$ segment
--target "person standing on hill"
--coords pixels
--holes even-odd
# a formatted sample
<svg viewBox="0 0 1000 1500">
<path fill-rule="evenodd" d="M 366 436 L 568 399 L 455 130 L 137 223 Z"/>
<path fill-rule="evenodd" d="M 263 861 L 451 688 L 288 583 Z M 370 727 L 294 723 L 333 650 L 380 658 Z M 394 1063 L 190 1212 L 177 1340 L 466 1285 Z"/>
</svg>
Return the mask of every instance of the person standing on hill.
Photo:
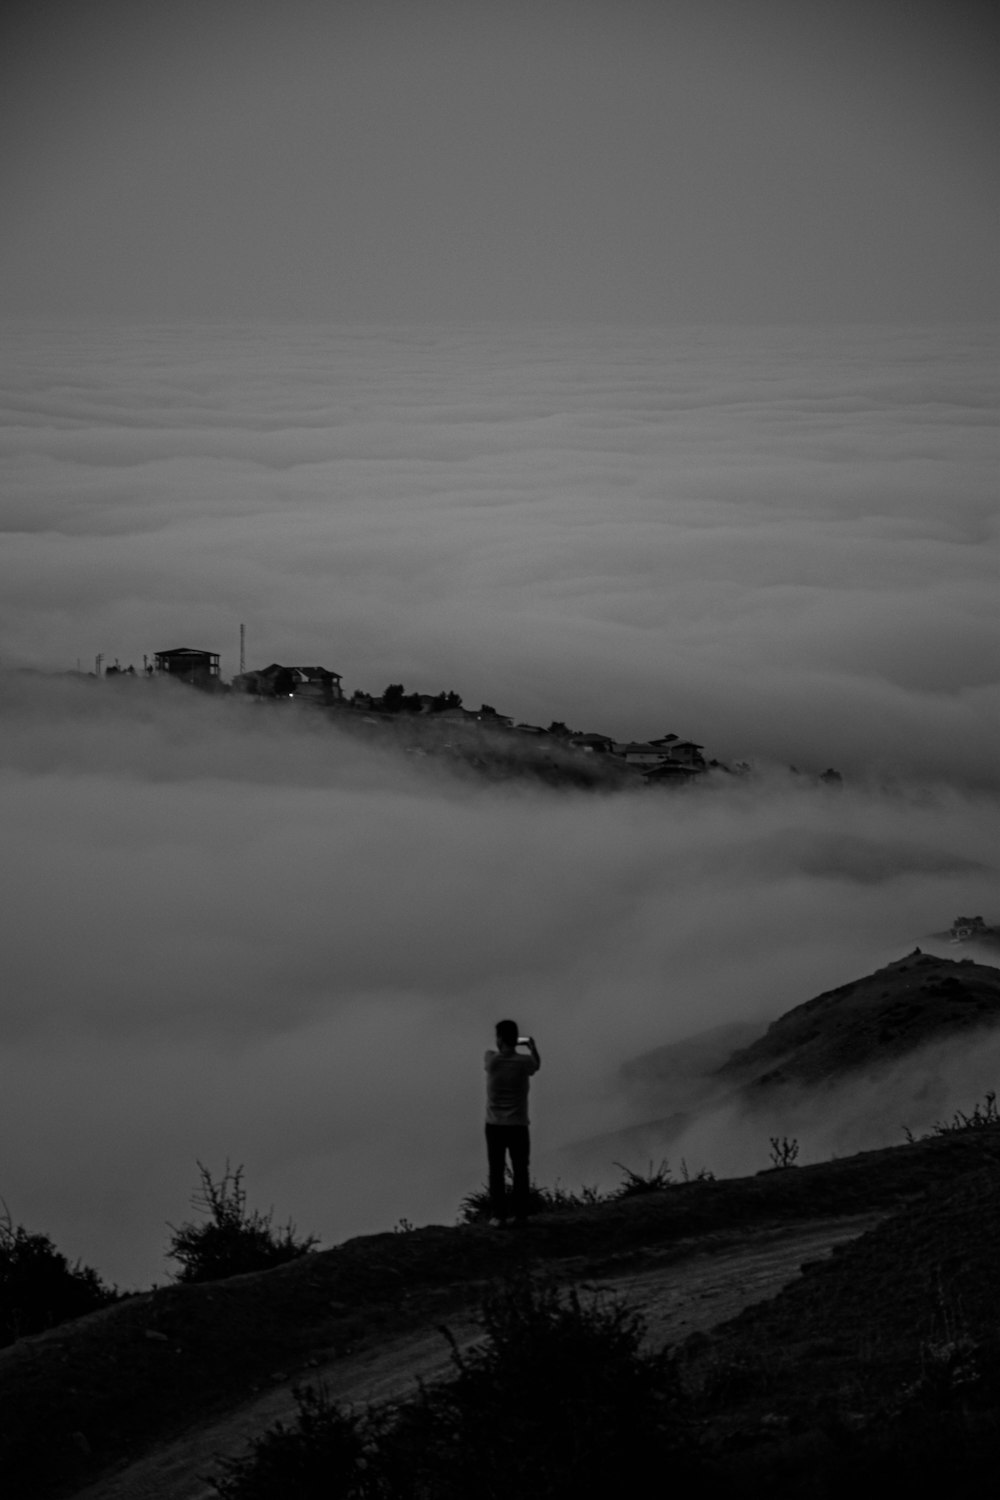
<svg viewBox="0 0 1000 1500">
<path fill-rule="evenodd" d="M 487 1082 L 486 1134 L 491 1218 L 501 1224 L 506 1223 L 508 1208 L 505 1187 L 505 1165 L 509 1154 L 513 1178 L 512 1206 L 515 1222 L 523 1223 L 528 1210 L 530 1142 L 528 1110 L 529 1079 L 540 1069 L 540 1056 L 533 1037 L 519 1038 L 517 1023 L 504 1019 L 496 1025 L 496 1049 L 487 1050 L 484 1060 Z M 527 1054 L 517 1051 L 521 1047 L 527 1048 Z"/>
</svg>

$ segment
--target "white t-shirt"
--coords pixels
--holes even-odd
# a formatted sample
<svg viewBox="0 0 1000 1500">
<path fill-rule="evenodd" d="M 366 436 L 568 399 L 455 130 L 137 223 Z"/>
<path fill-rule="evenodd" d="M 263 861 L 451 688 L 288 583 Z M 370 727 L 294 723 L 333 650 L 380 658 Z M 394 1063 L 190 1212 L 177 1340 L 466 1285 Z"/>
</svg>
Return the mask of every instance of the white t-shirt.
<svg viewBox="0 0 1000 1500">
<path fill-rule="evenodd" d="M 487 1099 L 486 1120 L 488 1124 L 528 1126 L 528 1094 L 530 1077 L 538 1070 L 539 1064 L 534 1057 L 517 1054 L 507 1055 L 495 1050 L 485 1052 L 484 1065 L 487 1075 Z"/>
</svg>

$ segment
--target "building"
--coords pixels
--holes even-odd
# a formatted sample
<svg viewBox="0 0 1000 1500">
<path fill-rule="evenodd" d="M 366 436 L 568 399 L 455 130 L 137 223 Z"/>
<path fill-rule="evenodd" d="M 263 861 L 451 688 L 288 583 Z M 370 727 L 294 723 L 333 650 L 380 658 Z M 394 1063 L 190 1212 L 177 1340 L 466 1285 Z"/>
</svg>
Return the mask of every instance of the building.
<svg viewBox="0 0 1000 1500">
<path fill-rule="evenodd" d="M 604 754 L 613 752 L 614 744 L 613 738 L 595 733 L 580 734 L 571 735 L 568 742 L 571 747 L 590 753 Z"/>
<path fill-rule="evenodd" d="M 294 698 L 321 704 L 329 704 L 343 700 L 342 678 L 340 674 L 318 666 L 297 667 L 284 665 L 274 662 L 266 668 L 245 673 L 235 680 L 234 685 L 237 689 L 260 697 L 281 698 Z"/>
<path fill-rule="evenodd" d="M 662 747 L 658 747 L 649 742 L 616 742 L 613 747 L 613 753 L 630 765 L 645 766 L 657 764 L 665 758 L 665 752 Z"/>
<path fill-rule="evenodd" d="M 662 752 L 670 761 L 698 769 L 704 769 L 707 764 L 702 753 L 704 746 L 691 741 L 673 738 L 671 743 L 659 742 L 664 745 Z"/>
<path fill-rule="evenodd" d="M 703 772 L 701 768 L 664 759 L 657 764 L 646 767 L 642 772 L 645 783 L 650 786 L 685 785 L 701 776 Z"/>
<path fill-rule="evenodd" d="M 221 686 L 219 654 L 191 648 L 174 648 L 170 650 L 154 653 L 155 672 L 203 689 L 214 690 Z"/>
</svg>

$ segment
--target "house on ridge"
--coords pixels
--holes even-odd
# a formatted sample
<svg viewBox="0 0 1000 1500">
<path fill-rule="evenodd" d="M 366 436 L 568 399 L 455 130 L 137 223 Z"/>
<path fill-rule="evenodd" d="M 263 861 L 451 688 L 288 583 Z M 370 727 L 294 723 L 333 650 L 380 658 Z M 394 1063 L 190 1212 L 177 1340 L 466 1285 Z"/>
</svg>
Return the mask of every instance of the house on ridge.
<svg viewBox="0 0 1000 1500">
<path fill-rule="evenodd" d="M 219 654 L 191 648 L 172 648 L 174 649 L 154 653 L 155 672 L 206 690 L 213 691 L 221 687 Z"/>
<path fill-rule="evenodd" d="M 702 769 L 706 768 L 706 761 L 702 753 L 704 746 L 688 740 L 682 740 L 672 737 L 672 743 L 666 744 L 663 752 L 670 761 L 697 769 Z"/>
<path fill-rule="evenodd" d="M 614 742 L 611 753 L 625 760 L 627 764 L 641 767 L 656 764 L 665 758 L 665 752 L 662 747 L 658 747 L 650 742 Z"/>
<path fill-rule="evenodd" d="M 669 760 L 661 760 L 660 762 L 642 769 L 643 780 L 648 785 L 683 785 L 702 775 L 702 768 Z"/>
<path fill-rule="evenodd" d="M 262 669 L 245 673 L 235 680 L 234 688 L 264 698 L 297 698 L 303 701 L 325 704 L 343 701 L 342 675 L 319 666 L 289 667 L 275 662 Z"/>
<path fill-rule="evenodd" d="M 608 754 L 612 752 L 615 744 L 612 738 L 595 733 L 571 735 L 567 743 L 572 747 L 590 753 Z"/>
</svg>

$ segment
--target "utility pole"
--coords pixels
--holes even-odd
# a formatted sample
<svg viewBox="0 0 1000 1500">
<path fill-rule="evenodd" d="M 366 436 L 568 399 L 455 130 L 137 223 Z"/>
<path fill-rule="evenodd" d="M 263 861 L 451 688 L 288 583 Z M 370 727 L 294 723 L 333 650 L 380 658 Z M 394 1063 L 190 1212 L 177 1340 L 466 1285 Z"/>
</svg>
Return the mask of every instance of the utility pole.
<svg viewBox="0 0 1000 1500">
<path fill-rule="evenodd" d="M 239 670 L 241 677 L 245 672 L 245 624 L 241 623 L 240 628 L 240 643 Z"/>
<path fill-rule="evenodd" d="M 98 653 L 95 659 L 95 674 L 99 679 L 101 676 L 101 670 L 104 657 L 102 653 Z"/>
</svg>

